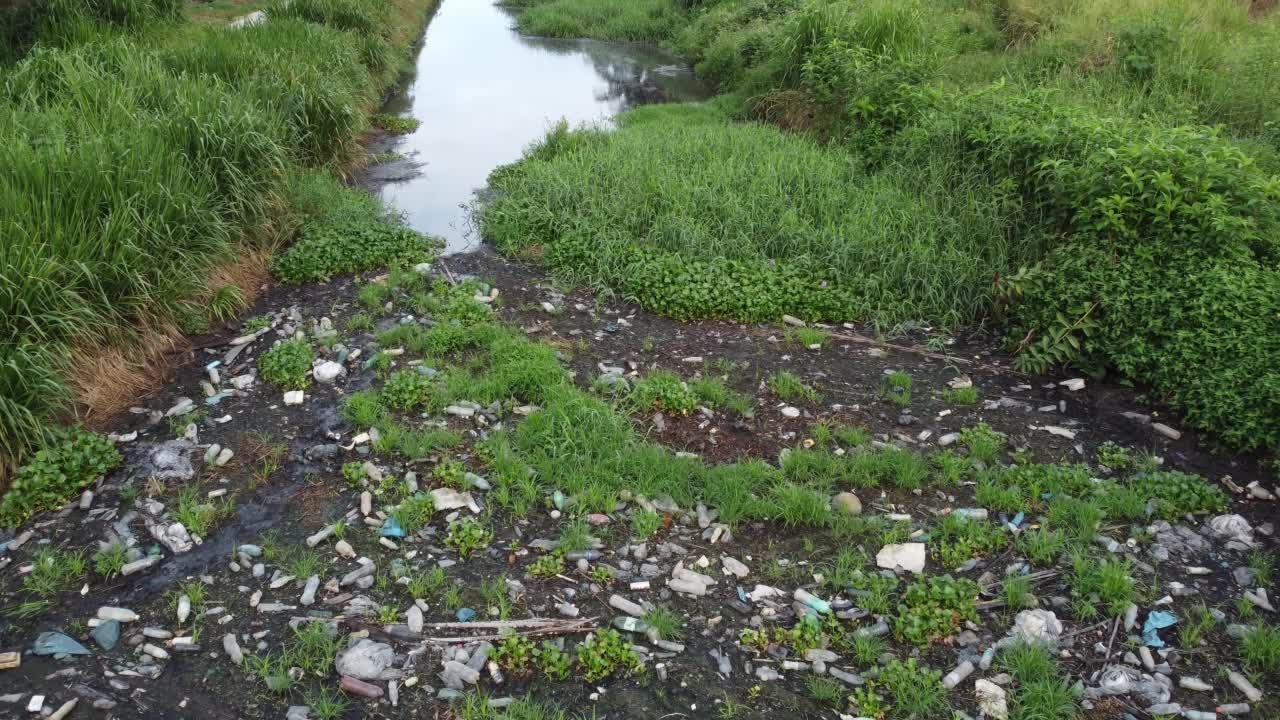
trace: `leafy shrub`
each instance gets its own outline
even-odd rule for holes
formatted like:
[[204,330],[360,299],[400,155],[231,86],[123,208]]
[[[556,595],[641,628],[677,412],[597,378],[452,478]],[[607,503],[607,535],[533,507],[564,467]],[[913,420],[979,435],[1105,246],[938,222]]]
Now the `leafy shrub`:
[[273,272],[283,283],[296,284],[326,280],[336,275],[378,269],[389,265],[413,263],[431,260],[438,243],[409,228],[378,221],[326,224],[305,228],[297,242],[273,262]]
[[487,546],[492,538],[492,533],[485,525],[471,518],[461,520],[450,523],[448,534],[444,543],[463,557],[468,557]]
[[1222,489],[1199,476],[1175,471],[1159,471],[1141,475],[1131,480],[1128,487],[1152,502],[1153,514],[1167,520],[1175,520],[1185,514],[1217,512],[1227,509],[1228,497]]
[[640,670],[643,665],[628,641],[624,639],[618,631],[611,629],[598,630],[577,646],[576,651],[579,671],[586,682],[596,682],[612,675],[620,673],[629,675]]
[[61,506],[95,479],[117,466],[123,459],[114,444],[104,436],[76,428],[61,433],[59,439],[38,451],[26,464],[20,467],[9,490],[0,503],[0,525],[16,526],[37,512],[54,509]]
[[977,622],[976,604],[977,584],[965,578],[957,580],[948,575],[916,581],[908,586],[898,607],[898,614],[893,621],[895,638],[922,647],[950,636],[957,632],[965,620]]
[[299,338],[277,344],[260,357],[258,363],[259,369],[266,380],[281,388],[289,390],[303,389],[308,385],[307,374],[311,369],[314,357],[310,345],[305,339]]
[[419,372],[415,369],[396,371],[388,379],[379,392],[379,397],[389,407],[403,411],[410,411],[427,404],[432,392],[433,382],[431,378]]
[[1242,449],[1273,446],[1280,442],[1280,372],[1272,360],[1280,350],[1280,335],[1274,332],[1275,317],[1280,316],[1280,275],[1274,267],[1280,252],[1276,231],[1280,226],[1280,179],[1259,171],[1251,158],[1207,127],[1161,127],[1152,123],[1106,118],[1056,102],[1043,93],[1001,98],[998,106],[982,98],[960,104],[957,119],[971,152],[992,168],[1016,181],[1049,228],[1065,235],[1038,267],[1008,280],[1002,287],[1013,304],[1011,337],[1022,339],[1019,363],[1023,369],[1042,370],[1052,364],[1074,363],[1087,368],[1110,368],[1152,384],[1168,403],[1183,411],[1188,423],[1220,434]]

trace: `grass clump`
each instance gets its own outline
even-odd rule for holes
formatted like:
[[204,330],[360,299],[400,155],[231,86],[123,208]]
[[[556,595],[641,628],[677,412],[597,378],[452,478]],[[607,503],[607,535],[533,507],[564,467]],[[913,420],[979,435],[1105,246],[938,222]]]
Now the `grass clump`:
[[686,415],[697,407],[699,396],[676,375],[668,371],[655,371],[636,383],[628,398],[629,404],[637,411],[654,409],[682,415]]
[[778,371],[769,376],[767,382],[769,389],[773,391],[776,396],[785,401],[804,400],[811,402],[817,402],[819,398],[817,391],[807,384],[798,376],[788,371]]
[[958,405],[973,405],[978,403],[980,399],[979,393],[974,386],[959,388],[949,388],[944,390],[943,397],[946,402]]
[[1241,658],[1250,669],[1258,672],[1273,673],[1280,672],[1280,629],[1262,624],[1258,624],[1249,628],[1242,637],[1240,649]]
[[885,377],[883,391],[884,398],[889,402],[903,409],[911,404],[913,379],[906,373],[899,371],[894,371]]
[[1072,560],[1071,574],[1068,583],[1071,588],[1077,611],[1083,610],[1088,617],[1096,616],[1099,605],[1111,616],[1120,616],[1137,597],[1137,583],[1133,576],[1133,568],[1130,560],[1109,558],[1099,561],[1078,554]]
[[641,619],[651,627],[655,629],[660,637],[665,640],[677,641],[683,637],[683,616],[677,612],[661,607],[655,607],[645,612]]
[[122,543],[114,542],[99,550],[93,554],[94,570],[104,578],[113,577],[119,573],[127,561],[127,549]]
[[33,559],[31,571],[24,576],[22,581],[24,589],[44,599],[48,599],[57,594],[72,589],[83,580],[87,566],[84,554],[79,551],[65,551],[43,548],[38,551]]
[[308,384],[307,376],[311,369],[314,357],[310,344],[305,339],[297,338],[277,344],[259,358],[258,366],[263,378],[280,388],[288,390],[298,390],[306,388]]
[[877,685],[889,696],[895,717],[910,718],[937,718],[942,716],[949,706],[941,672],[918,666],[914,657],[902,662],[894,660],[882,669]]
[[1047,646],[1019,641],[1002,651],[999,656],[1000,666],[1013,677],[1016,684],[1011,695],[1011,717],[1020,720],[1043,718],[1047,720],[1071,720],[1079,715],[1071,685],[1061,674]]

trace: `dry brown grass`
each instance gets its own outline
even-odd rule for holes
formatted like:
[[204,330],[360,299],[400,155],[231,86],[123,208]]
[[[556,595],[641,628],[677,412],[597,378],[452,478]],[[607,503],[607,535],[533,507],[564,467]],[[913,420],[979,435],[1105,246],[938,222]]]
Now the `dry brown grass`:
[[[147,396],[171,377],[173,368],[190,357],[190,343],[171,320],[148,316],[137,323],[132,337],[117,344],[81,345],[74,351],[72,364],[66,374],[67,383],[74,393],[76,418],[90,426],[102,429],[118,414]],[[270,282],[269,264],[272,253],[269,246],[246,246],[237,251],[235,261],[214,267],[209,273],[205,290],[194,302],[201,303],[227,284],[239,288],[250,305]]]

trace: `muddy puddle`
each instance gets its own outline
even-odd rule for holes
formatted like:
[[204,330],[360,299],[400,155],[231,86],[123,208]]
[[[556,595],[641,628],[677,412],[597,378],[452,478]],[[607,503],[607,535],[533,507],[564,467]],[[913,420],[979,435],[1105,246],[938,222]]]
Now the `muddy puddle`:
[[647,44],[528,37],[515,32],[513,14],[485,0],[445,0],[429,27],[413,70],[384,107],[382,112],[413,118],[421,123],[413,133],[386,137],[373,151],[399,156],[371,168],[367,179],[387,204],[402,212],[412,228],[447,239],[447,254],[473,250],[480,242],[477,229],[471,227],[468,208],[494,168],[518,159],[526,148],[562,119],[573,125],[607,122],[620,111],[642,104],[706,99],[711,92],[678,57]]

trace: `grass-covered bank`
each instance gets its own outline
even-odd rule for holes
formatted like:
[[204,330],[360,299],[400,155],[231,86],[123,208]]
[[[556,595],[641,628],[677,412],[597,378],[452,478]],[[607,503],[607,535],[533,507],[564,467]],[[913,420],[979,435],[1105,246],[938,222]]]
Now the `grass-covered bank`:
[[[768,120],[809,138],[731,122],[709,109],[655,109],[629,115],[616,133],[556,131],[522,163],[494,176],[501,197],[483,212],[485,232],[507,251],[533,251],[562,272],[620,288],[651,307],[682,317],[725,316],[755,319],[789,312],[813,319],[895,322],[916,318],[954,326],[992,319],[1002,324],[1025,369],[1070,365],[1144,382],[1191,423],[1242,449],[1271,449],[1280,444],[1280,300],[1277,136],[1273,46],[1280,20],[1250,16],[1248,3],[1151,3],[1092,0],[1066,3],[946,2],[939,8],[911,2],[772,2],[721,0],[666,8],[685,15],[664,38],[731,94],[717,102],[741,119]],[[615,34],[590,20],[613,3],[548,0],[522,12],[521,27],[533,32],[539,12],[580,17],[573,31]]]
[[[407,49],[436,3],[431,0],[296,0],[266,5],[271,21],[241,30],[183,22],[167,11],[154,18],[148,3],[33,4],[36,43],[21,60],[3,71],[4,110],[0,111],[0,203],[5,209],[0,241],[0,478],[54,437],[74,399],[64,378],[88,348],[106,345],[126,347],[145,327],[198,331],[243,309],[245,292],[209,272],[247,255],[263,256],[321,209],[378,228],[380,210],[344,191],[330,173],[358,156],[357,139],[382,93],[399,74]],[[125,18],[104,14],[104,9],[122,10]],[[131,11],[148,15],[133,23]]]

